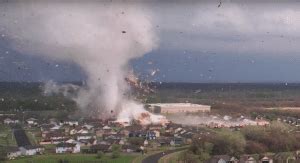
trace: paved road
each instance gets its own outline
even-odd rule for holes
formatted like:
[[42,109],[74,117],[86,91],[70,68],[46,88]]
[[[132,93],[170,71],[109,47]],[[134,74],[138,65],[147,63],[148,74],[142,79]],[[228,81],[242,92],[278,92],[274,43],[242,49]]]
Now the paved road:
[[182,150],[185,150],[183,149],[177,149],[173,150],[169,150],[164,152],[162,152],[155,154],[149,156],[142,160],[142,163],[158,163],[159,159],[169,154]]
[[24,146],[22,147],[27,146],[31,145],[31,144],[28,137],[27,136],[24,130],[19,126],[14,126],[13,129],[14,136],[16,140],[17,144],[19,147]]

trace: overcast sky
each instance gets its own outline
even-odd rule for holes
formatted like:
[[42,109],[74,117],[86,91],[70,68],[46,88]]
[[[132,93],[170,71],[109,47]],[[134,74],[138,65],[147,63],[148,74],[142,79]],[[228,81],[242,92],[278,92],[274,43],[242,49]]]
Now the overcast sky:
[[[131,64],[137,74],[149,80],[175,82],[300,82],[300,3],[291,1],[287,1],[278,3],[257,2],[223,1],[206,2],[193,1],[185,2],[181,1],[175,2],[155,2],[143,4],[150,13],[154,29],[159,41],[157,48],[141,57],[132,61]],[[84,80],[85,76],[80,67],[73,63],[51,60],[29,55],[24,52],[14,50],[11,46],[10,38],[6,36],[4,25],[0,23],[0,81],[46,81],[50,79],[60,81],[71,81]],[[9,10],[0,11],[0,21],[6,17]],[[17,3],[15,2],[6,2],[2,1],[0,5],[5,5],[5,3]],[[136,5],[132,1],[129,5]],[[18,20],[10,20],[13,22]]]

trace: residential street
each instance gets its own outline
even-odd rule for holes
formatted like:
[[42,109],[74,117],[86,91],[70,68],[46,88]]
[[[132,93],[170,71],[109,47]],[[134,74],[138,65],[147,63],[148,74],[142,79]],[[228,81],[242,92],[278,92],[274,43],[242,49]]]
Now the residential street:
[[163,152],[158,153],[153,155],[151,155],[145,158],[142,162],[143,163],[158,163],[160,158],[161,158],[167,155],[178,151],[183,150],[182,148],[180,149],[170,150]]

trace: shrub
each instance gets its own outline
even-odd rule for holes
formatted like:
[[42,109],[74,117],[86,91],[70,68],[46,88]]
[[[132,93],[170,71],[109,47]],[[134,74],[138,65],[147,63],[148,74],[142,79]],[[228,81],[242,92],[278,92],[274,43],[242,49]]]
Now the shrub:
[[113,151],[111,156],[113,159],[116,158],[120,157],[120,152],[118,151]]
[[100,150],[97,154],[96,158],[98,159],[102,159],[104,157],[104,153],[101,151]]
[[121,148],[119,145],[114,144],[112,147],[112,153],[111,157],[114,158],[118,158],[120,156],[120,152]]

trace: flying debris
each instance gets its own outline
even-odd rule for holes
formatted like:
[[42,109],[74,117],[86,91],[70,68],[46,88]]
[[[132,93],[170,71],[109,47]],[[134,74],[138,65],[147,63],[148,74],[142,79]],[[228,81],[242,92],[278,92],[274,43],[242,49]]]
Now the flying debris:
[[145,82],[140,81],[132,72],[125,78],[125,80],[131,87],[132,88],[139,91],[143,93],[147,93],[154,92],[154,90],[150,88],[148,84]]
[[154,76],[156,74],[156,70],[154,70],[151,72],[151,76]]
[[122,31],[123,34],[127,33],[125,32],[127,31]]
[[195,91],[196,94],[199,93],[203,92],[201,91],[203,90],[199,89]]
[[160,70],[158,69],[154,70],[151,71],[151,76],[153,76]]
[[219,9],[221,7],[222,3],[222,1],[220,0],[218,7]]

